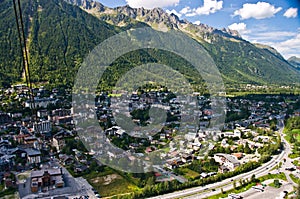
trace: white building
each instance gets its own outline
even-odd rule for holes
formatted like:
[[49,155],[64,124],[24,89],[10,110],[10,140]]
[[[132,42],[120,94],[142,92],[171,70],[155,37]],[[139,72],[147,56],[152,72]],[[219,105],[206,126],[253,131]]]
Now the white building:
[[190,132],[186,134],[185,135],[185,139],[189,141],[194,141],[197,137],[197,133],[194,133]]
[[225,166],[230,170],[232,171],[239,166],[240,166],[240,162],[237,160],[235,156],[227,154],[218,153],[214,155],[214,158],[216,162],[220,163],[220,164]]
[[[57,100],[58,99],[50,98],[35,98],[34,101],[35,107],[44,108],[48,108],[46,107],[50,104],[56,104]],[[25,103],[25,107],[31,108],[31,101],[29,100],[28,99]]]
[[44,134],[42,133],[47,133],[51,132],[52,128],[51,122],[47,120],[48,121],[44,121],[38,122],[33,124],[33,128],[34,132]]
[[38,150],[30,148],[26,148],[28,149],[24,149],[26,153],[27,157],[27,162],[30,164],[36,164],[41,163],[41,152]]
[[234,137],[238,137],[241,138],[241,131],[237,129],[235,129],[234,132]]

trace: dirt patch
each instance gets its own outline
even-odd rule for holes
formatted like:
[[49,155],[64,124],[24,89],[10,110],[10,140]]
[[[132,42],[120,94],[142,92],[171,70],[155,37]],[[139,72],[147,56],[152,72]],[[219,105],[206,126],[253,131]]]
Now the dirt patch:
[[96,183],[98,184],[107,185],[111,184],[114,180],[118,179],[122,179],[122,177],[116,174],[112,174],[110,175],[103,176],[101,177],[97,177],[93,179],[91,179],[92,182],[96,184]]

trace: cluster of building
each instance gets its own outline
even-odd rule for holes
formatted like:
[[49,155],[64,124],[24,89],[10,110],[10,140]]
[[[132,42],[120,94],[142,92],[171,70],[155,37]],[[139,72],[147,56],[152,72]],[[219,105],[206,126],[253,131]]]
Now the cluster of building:
[[[260,157],[255,151],[268,143],[272,142],[273,136],[267,135],[261,135],[255,130],[251,130],[257,128],[266,131],[271,131],[270,120],[282,118],[288,106],[284,101],[280,101],[275,95],[275,100],[261,100],[238,98],[227,98],[226,102],[228,105],[225,112],[239,114],[246,111],[245,117],[238,120],[230,121],[226,124],[223,130],[207,128],[211,119],[216,116],[212,108],[212,103],[209,98],[202,96],[197,97],[197,104],[199,109],[191,111],[187,110],[182,110],[182,104],[188,104],[192,105],[192,100],[181,101],[175,97],[167,99],[172,94],[165,91],[157,90],[159,91],[141,92],[142,93],[135,92],[131,94],[123,93],[121,98],[110,99],[113,105],[113,109],[123,113],[130,117],[132,111],[139,110],[146,110],[155,105],[159,105],[170,115],[175,117],[164,123],[165,128],[162,132],[158,132],[156,136],[148,136],[149,146],[143,149],[146,154],[156,151],[165,146],[169,149],[165,150],[161,153],[161,158],[165,160],[164,166],[169,169],[173,169],[188,164],[194,160],[202,158],[200,150],[213,150],[216,145],[212,143],[219,143],[224,149],[229,147],[231,151],[239,147],[237,146],[249,147],[255,154],[234,153],[230,154],[220,153],[215,154],[212,158],[220,164],[219,172],[225,172],[232,171],[242,164],[251,161],[258,161]],[[130,134],[119,126],[114,121],[112,126],[104,130],[107,136],[123,139],[123,135]],[[176,124],[180,124],[180,119],[186,115],[198,118],[199,122],[199,126],[192,124],[186,125],[179,130],[184,131],[180,139],[176,137],[179,133]],[[111,113],[111,106],[105,106],[111,103],[101,103],[101,110],[100,119],[105,114],[107,119]],[[129,147],[131,151],[139,151],[144,146],[140,140],[136,143],[128,143]],[[101,98],[103,102],[107,101],[107,95]],[[134,120],[137,125],[141,124],[141,120]],[[212,141],[209,145],[205,145],[205,143]],[[242,138],[243,135],[251,138]],[[175,140],[180,140],[178,144]],[[127,103],[124,104],[124,98]],[[232,143],[228,143],[230,139]],[[252,129],[247,127],[252,126]],[[123,153],[124,157],[127,154]]]
[[[175,94],[163,89],[158,89],[147,92],[143,91],[128,93],[124,92],[116,97],[103,93],[95,98],[95,107],[91,107],[97,118],[103,130],[103,139],[107,143],[122,139],[126,141],[126,151],[118,150],[114,153],[106,151],[110,158],[120,159],[130,153],[135,153],[141,157],[162,149],[160,155],[164,162],[164,167],[171,170],[189,164],[195,160],[203,158],[203,150],[210,151],[215,149],[216,145],[233,150],[241,145],[248,146],[254,151],[268,143],[272,142],[272,136],[266,135],[261,135],[248,127],[260,128],[266,130],[272,129],[268,121],[281,117],[287,111],[289,104],[280,99],[265,101],[240,98],[226,98],[227,107],[224,113],[239,114],[246,112],[246,117],[228,122],[222,130],[209,128],[210,121],[218,116],[212,107],[216,104],[209,98],[196,93],[183,99],[176,98]],[[74,129],[77,121],[94,118],[95,116],[84,113],[74,114],[70,103],[66,100],[71,94],[61,95],[57,88],[50,91],[41,87],[33,90],[35,95],[34,102],[29,101],[28,87],[19,85],[5,91],[0,97],[0,101],[11,94],[16,94],[15,101],[23,108],[12,111],[0,112],[0,176],[7,181],[7,185],[14,184],[12,178],[6,173],[12,171],[27,171],[33,169],[30,176],[30,193],[36,193],[58,188],[65,187],[64,174],[61,169],[50,168],[40,169],[41,165],[50,161],[53,155],[57,155],[61,165],[66,167],[71,165],[75,173],[84,172],[89,166],[86,153],[74,149],[71,155],[63,152],[68,138],[77,139],[77,133]],[[163,128],[154,134],[138,139],[126,139],[133,135],[140,136],[135,128],[131,132],[119,126],[113,112],[118,112],[130,118],[134,112],[146,113],[151,107],[159,108],[166,114],[165,121],[161,122]],[[219,165],[218,173],[231,172],[247,161],[256,160],[255,154],[231,153],[215,153],[212,157]],[[140,127],[144,124],[150,124],[155,122],[155,118],[146,119],[138,116],[132,120],[135,127]],[[83,137],[84,141],[95,143],[96,148],[103,148],[103,143],[94,142],[100,135],[90,126],[89,131],[94,132],[95,136]],[[33,107],[33,103],[36,108],[36,117],[28,117],[28,110]],[[202,177],[215,175],[215,171],[208,174],[202,173]],[[197,121],[196,123],[188,122],[184,124],[182,120]],[[300,111],[293,111],[296,116]],[[9,106],[3,102],[2,105]]]
[[[33,93],[35,94],[34,103],[29,100],[29,89],[23,85],[18,85],[4,91],[0,98],[1,100],[12,95],[16,95],[14,103],[21,105],[21,109],[17,107],[10,112],[0,112],[0,181],[4,180],[8,186],[12,186],[16,187],[18,181],[15,176],[10,172],[14,171],[18,172],[31,171],[28,179],[24,181],[24,186],[21,186],[22,181],[18,182],[22,190],[20,194],[23,197],[28,194],[36,194],[59,188],[65,187],[65,179],[62,169],[49,167],[43,170],[43,165],[48,165],[54,155],[62,150],[65,145],[65,138],[74,138],[77,133],[73,130],[73,117],[70,108],[63,108],[70,107],[66,103],[65,99],[61,97],[57,89],[49,91],[42,87],[38,89],[33,89]],[[29,116],[28,113],[32,114],[33,108],[33,103],[36,111],[36,116]],[[8,176],[13,175],[14,178]],[[58,104],[64,104],[64,106]]]

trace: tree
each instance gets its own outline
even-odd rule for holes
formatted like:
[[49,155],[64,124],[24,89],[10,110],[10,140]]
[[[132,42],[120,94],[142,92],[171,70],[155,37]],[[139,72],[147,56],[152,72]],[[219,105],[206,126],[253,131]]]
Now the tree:
[[235,190],[237,188],[235,179],[233,182],[233,186]]
[[275,188],[280,188],[281,184],[278,179],[275,179],[273,183],[274,183]]
[[240,179],[239,182],[240,186],[243,186],[244,182],[243,184],[243,179]]
[[238,144],[237,151],[238,152],[244,152],[244,148],[242,144],[240,144],[239,146]]
[[225,193],[222,187],[221,189],[221,193],[224,194]]
[[155,184],[155,178],[153,177],[149,177],[147,180],[146,185],[147,185],[151,186]]
[[297,193],[297,197],[295,198],[300,199],[300,179],[298,182]]
[[256,182],[256,178],[254,173],[251,177],[251,182]]
[[249,146],[248,142],[246,142],[244,149],[244,153],[249,154],[252,152]]
[[230,147],[226,147],[228,148],[225,148],[225,152],[226,154],[230,154],[231,152]]
[[296,141],[296,140],[293,134],[290,136],[290,140],[288,140],[292,143],[295,143]]

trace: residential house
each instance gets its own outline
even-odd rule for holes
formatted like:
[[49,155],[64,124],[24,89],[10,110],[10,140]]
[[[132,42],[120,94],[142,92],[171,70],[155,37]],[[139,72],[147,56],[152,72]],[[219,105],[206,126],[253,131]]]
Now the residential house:
[[185,163],[192,162],[193,160],[193,156],[189,154],[183,154],[182,157],[182,162]]
[[72,132],[68,131],[67,131],[64,129],[61,130],[53,136],[52,141],[52,146],[56,148],[58,153],[59,152],[60,152],[65,145],[65,138],[71,137],[73,136]]
[[74,163],[74,158],[75,157],[64,154],[60,154],[59,157],[60,161],[64,166],[68,165],[72,165],[70,164]]
[[79,173],[86,171],[88,169],[87,165],[80,164],[76,164],[74,170],[74,172]]
[[220,167],[219,165],[218,172],[221,173],[226,173],[230,171],[225,165],[221,165]]
[[37,113],[37,117],[42,118],[47,118],[49,114],[48,110],[44,109],[40,110],[38,110]]
[[60,108],[62,109],[57,109],[52,111],[52,116],[59,116],[60,117],[67,116],[71,115],[71,110],[70,109],[66,109]]
[[214,155],[214,157],[215,161],[222,165],[226,166],[230,171],[232,171],[239,166],[240,166],[240,163],[235,156],[227,154],[218,153]]
[[240,159],[244,157],[243,153],[232,153],[232,155],[236,157],[238,159]]
[[33,147],[34,145],[34,143],[38,141],[37,137],[33,136],[28,136],[24,138],[24,144],[30,147]]
[[37,164],[41,163],[41,152],[39,150],[31,148],[25,148],[27,149],[22,149],[25,151],[27,159],[27,163],[30,164]]
[[[41,108],[47,108],[48,105],[52,104],[56,104],[58,100],[53,98],[35,98],[34,101],[36,107]],[[25,107],[29,108],[33,107],[31,105],[31,101],[29,100],[28,99],[25,103]]]
[[14,158],[15,160],[15,155],[4,155],[0,157],[0,171],[7,171],[11,170],[11,168],[15,165]]
[[69,115],[70,116],[56,116],[52,118],[54,119],[52,119],[55,124],[57,125],[68,124],[72,124],[73,122],[73,117]]
[[190,132],[186,134],[185,135],[185,139],[189,141],[193,141],[198,137],[197,133],[194,133]]
[[0,124],[3,124],[11,122],[11,117],[6,113],[0,112]]
[[118,126],[114,126],[106,130],[106,134],[109,135],[115,135],[119,137],[122,137],[125,133],[126,132],[122,129],[120,129],[122,128]]
[[25,131],[25,126],[23,130],[21,127],[20,133],[18,135],[14,135],[14,140],[20,144],[23,144],[25,140],[25,138],[30,137],[33,135],[28,131],[27,127]]

